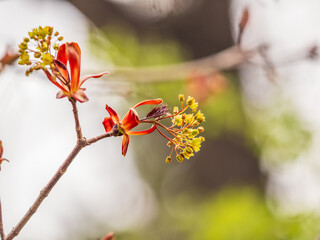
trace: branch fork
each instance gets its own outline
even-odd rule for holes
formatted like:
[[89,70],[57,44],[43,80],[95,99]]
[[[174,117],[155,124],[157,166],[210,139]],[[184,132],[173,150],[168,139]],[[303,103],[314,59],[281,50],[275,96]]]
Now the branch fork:
[[0,234],[1,240],[10,240],[14,238],[18,235],[25,225],[35,213],[43,201],[49,194],[53,188],[66,171],[74,159],[83,148],[92,144],[107,137],[116,136],[117,132],[113,130],[99,136],[88,139],[88,140],[84,137],[83,137],[76,104],[76,100],[70,97],[69,99],[72,105],[72,108],[75,121],[75,128],[77,136],[77,140],[76,144],[71,152],[65,160],[58,169],[54,175],[42,190],[41,190],[39,195],[32,205],[25,214],[17,225],[13,228],[11,232],[6,236],[3,229],[2,215],[1,208],[1,201],[0,204]]

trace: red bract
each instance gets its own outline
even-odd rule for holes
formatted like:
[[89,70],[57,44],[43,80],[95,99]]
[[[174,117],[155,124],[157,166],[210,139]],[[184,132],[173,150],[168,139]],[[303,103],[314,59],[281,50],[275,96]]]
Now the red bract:
[[155,105],[160,104],[162,103],[162,99],[154,99],[150,100],[146,100],[139,103],[132,107],[121,121],[118,115],[112,108],[107,105],[106,104],[106,109],[110,115],[110,117],[105,118],[103,122],[106,132],[110,132],[114,127],[117,127],[119,134],[123,136],[122,141],[122,153],[124,156],[126,155],[129,143],[129,135],[143,135],[148,134],[154,131],[155,130],[155,126],[153,126],[149,129],[142,131],[129,131],[133,128],[140,124],[140,120],[135,108],[142,105]]
[[[51,82],[55,84],[60,90],[57,94],[57,98],[71,97],[75,99],[80,102],[84,102],[88,101],[88,98],[84,92],[86,88],[81,88],[82,84],[89,78],[98,78],[105,74],[108,74],[108,72],[104,72],[94,75],[88,75],[80,77],[81,51],[79,45],[76,42],[66,43],[60,46],[57,54],[57,58],[53,60],[54,67],[51,74],[48,70],[43,70]],[[69,62],[70,69],[68,71],[67,66]]]

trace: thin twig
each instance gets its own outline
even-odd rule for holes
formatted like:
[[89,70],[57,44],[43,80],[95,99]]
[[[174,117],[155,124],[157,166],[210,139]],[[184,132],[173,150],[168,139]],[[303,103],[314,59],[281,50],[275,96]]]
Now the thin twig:
[[75,123],[75,127],[77,136],[77,140],[80,141],[81,141],[83,137],[81,128],[78,114],[78,110],[76,104],[76,100],[72,98],[69,98],[69,102],[70,101],[72,105]]
[[38,197],[20,221],[13,229],[8,235],[5,239],[6,240],[10,240],[17,236],[21,230],[37,210],[43,201],[48,195],[53,188],[62,176],[67,170],[67,169],[73,160],[84,146],[77,143],[73,150],[72,151],[48,183],[42,190],[39,195]]
[[91,138],[85,141],[86,146],[96,142],[102,139],[113,136],[118,136],[118,133],[114,130],[111,131],[96,137]]
[[138,82],[154,82],[175,81],[181,79],[189,78],[192,74],[196,73],[200,73],[204,75],[209,75],[217,72],[222,70],[226,70],[234,68],[238,66],[242,63],[248,60],[252,55],[256,53],[256,49],[252,50],[245,50],[236,45],[222,51],[203,58],[185,62],[169,65],[158,66],[150,67],[142,67],[138,68],[128,67],[116,67],[112,70],[110,70],[114,79],[123,81]]
[[0,234],[1,240],[5,240],[5,236],[3,227],[2,212],[1,199],[0,201]]
[[77,134],[77,142],[75,146],[69,155],[59,168],[52,178],[47,184],[41,191],[39,195],[35,201],[20,221],[12,230],[3,240],[10,240],[17,236],[21,230],[37,210],[43,201],[49,194],[53,188],[62,176],[67,170],[71,163],[81,150],[83,148],[87,146],[104,138],[112,136],[117,136],[118,132],[115,129],[109,132],[96,137],[90,138],[92,139],[87,140],[83,138],[79,121],[78,112],[76,106],[76,102],[71,99],[70,101],[72,104],[75,121],[75,126]]

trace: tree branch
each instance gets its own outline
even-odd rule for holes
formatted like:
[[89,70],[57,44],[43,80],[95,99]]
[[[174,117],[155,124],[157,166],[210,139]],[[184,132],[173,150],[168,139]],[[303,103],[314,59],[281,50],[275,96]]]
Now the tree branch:
[[91,138],[85,141],[86,146],[96,142],[102,139],[113,136],[118,136],[118,132],[113,130],[111,131],[106,133],[98,136],[96,137]]
[[5,236],[3,227],[2,212],[1,199],[0,201],[0,234],[1,240],[5,240]]
[[73,150],[72,151],[48,183],[41,191],[38,197],[20,221],[13,229],[8,235],[5,239],[6,240],[10,240],[17,236],[21,230],[37,210],[43,201],[48,195],[59,180],[66,171],[69,166],[72,162],[73,160],[84,146],[77,143]]
[[78,114],[78,110],[76,104],[76,100],[72,98],[69,98],[70,103],[71,101],[73,113],[74,114],[75,126],[77,136],[77,140],[79,141],[83,140],[83,137],[81,128]]
[[243,50],[240,46],[236,45],[218,53],[199,59],[169,65],[149,67],[140,67],[136,68],[130,67],[116,67],[112,70],[110,70],[114,79],[123,81],[138,82],[142,83],[147,82],[154,82],[175,81],[181,79],[189,78],[193,74],[196,72],[204,75],[208,75],[214,73],[224,70],[232,69],[238,66],[242,63],[248,60],[252,55],[256,53],[256,49],[250,50]]
[[[83,137],[79,120],[78,113],[76,105],[76,100],[72,99],[69,99],[71,103],[73,108],[73,112],[75,120],[75,127],[77,135],[77,142],[75,146],[71,152],[48,183],[41,191],[39,195],[35,201],[20,221],[12,230],[7,236],[8,237],[3,236],[1,240],[10,240],[17,236],[21,230],[37,210],[43,201],[49,194],[53,188],[62,176],[67,170],[71,163],[81,150],[83,148],[89,145],[107,137],[114,136],[118,136],[118,131],[115,129],[109,132],[96,137],[90,138],[92,139],[87,140]],[[0,216],[1,218],[1,213]]]

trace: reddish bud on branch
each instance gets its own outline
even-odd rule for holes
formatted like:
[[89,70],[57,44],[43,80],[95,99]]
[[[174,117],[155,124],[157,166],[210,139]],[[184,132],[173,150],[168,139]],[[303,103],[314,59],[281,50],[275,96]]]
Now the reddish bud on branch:
[[2,142],[0,139],[0,171],[1,169],[1,165],[3,161],[5,161],[9,162],[10,161],[4,158],[2,158],[3,152],[4,152]]
[[250,15],[249,12],[248,7],[245,7],[242,13],[241,21],[240,22],[238,26],[239,26],[239,33],[237,43],[240,44],[242,39],[242,37],[245,27],[246,27],[249,20]]
[[115,236],[114,232],[110,232],[104,236],[101,240],[115,240]]

